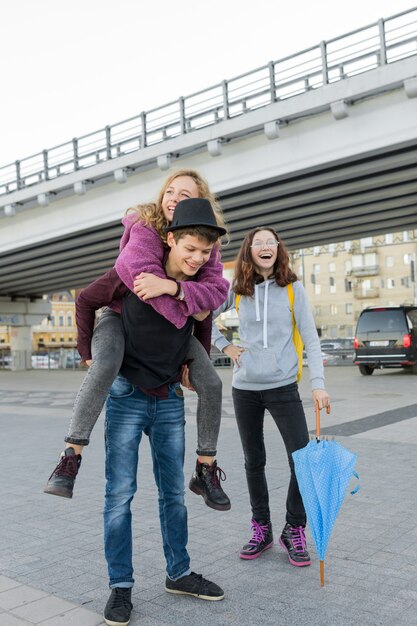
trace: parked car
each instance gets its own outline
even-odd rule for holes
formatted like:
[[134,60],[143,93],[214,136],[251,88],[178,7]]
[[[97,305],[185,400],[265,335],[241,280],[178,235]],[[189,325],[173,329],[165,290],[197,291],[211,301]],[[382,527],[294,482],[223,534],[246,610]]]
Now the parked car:
[[80,367],[81,363],[81,358],[79,354],[77,353],[70,353],[66,355],[65,362],[65,368],[70,368],[75,369]]
[[337,364],[341,364],[346,365],[352,363],[354,355],[353,338],[335,338],[334,340],[330,339],[321,339],[321,347],[322,351],[329,355],[331,355],[337,360]]
[[[323,364],[324,366],[331,365],[335,365],[337,362],[337,356],[322,351],[321,353]],[[308,363],[307,354],[305,350],[303,350],[303,366],[308,366]]]
[[345,337],[341,338],[337,338],[336,337],[335,342],[341,344],[344,349],[352,349],[353,352],[354,338],[355,337]]
[[57,369],[59,366],[58,361],[53,354],[33,354],[31,357],[31,362],[32,368],[37,369]]
[[343,350],[343,346],[341,342],[335,341],[334,342],[326,340],[324,342],[323,340],[319,343],[321,343],[321,350],[325,352],[337,350]]
[[12,361],[12,357],[8,354],[1,354],[0,352],[0,368],[5,369],[6,369],[10,368]]
[[405,306],[370,307],[363,310],[359,316],[354,343],[355,354],[354,361],[363,375],[371,375],[376,368],[402,368],[409,369],[417,375],[417,306]]

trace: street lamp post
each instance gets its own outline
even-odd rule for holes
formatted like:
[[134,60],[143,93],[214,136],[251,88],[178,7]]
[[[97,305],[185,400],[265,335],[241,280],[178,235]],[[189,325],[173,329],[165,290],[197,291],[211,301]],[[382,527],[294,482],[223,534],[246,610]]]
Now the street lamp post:
[[302,283],[305,288],[305,273],[304,254],[304,249],[300,249],[299,252],[301,259],[302,277]]

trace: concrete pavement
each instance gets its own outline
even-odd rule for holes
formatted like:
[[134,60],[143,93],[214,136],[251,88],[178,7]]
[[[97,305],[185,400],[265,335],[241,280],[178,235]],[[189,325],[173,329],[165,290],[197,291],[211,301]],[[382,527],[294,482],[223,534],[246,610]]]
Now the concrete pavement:
[[[327,386],[332,398],[332,415],[322,417],[322,432],[336,435],[339,442],[358,454],[357,470],[361,480],[361,490],[354,496],[347,495],[332,534],[326,558],[326,587],[320,588],[317,558],[312,540],[307,532],[313,563],[309,569],[293,568],[278,545],[253,562],[238,559],[238,550],[249,537],[250,513],[241,451],[230,394],[231,370],[218,370],[224,381],[224,410],[218,458],[227,475],[226,489],[232,500],[232,510],[223,514],[207,509],[200,498],[187,491],[186,496],[190,527],[189,548],[193,567],[225,588],[225,601],[212,603],[167,594],[164,590],[164,568],[150,455],[147,443],[142,443],[138,493],[133,504],[135,571],[133,626],[190,626],[200,622],[218,626],[228,625],[323,626],[417,626],[417,530],[414,515],[417,503],[417,377],[402,371],[383,371],[362,378],[355,367],[327,367]],[[98,626],[103,624],[102,612],[109,593],[102,547],[103,461],[103,422],[101,418],[93,434],[91,445],[85,452],[73,501],[45,495],[42,490],[60,451],[75,393],[83,377],[82,371],[55,371],[0,372],[0,420],[3,436],[0,442],[1,515],[0,520],[0,626],[25,626],[35,624],[46,626]],[[288,476],[285,449],[270,417],[265,424],[272,520],[277,540],[283,524]],[[187,423],[186,478],[194,468],[196,396],[186,391]],[[300,387],[310,425],[314,430],[314,417],[306,370]]]

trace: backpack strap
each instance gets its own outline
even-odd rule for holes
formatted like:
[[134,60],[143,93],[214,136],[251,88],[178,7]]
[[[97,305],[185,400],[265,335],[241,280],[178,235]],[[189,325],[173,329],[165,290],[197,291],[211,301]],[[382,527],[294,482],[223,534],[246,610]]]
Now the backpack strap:
[[298,363],[297,384],[301,379],[302,375],[303,363],[303,352],[304,344],[296,324],[294,312],[294,296],[293,283],[289,283],[287,286],[287,291],[290,308],[292,316],[293,330],[293,341],[296,351],[298,359]]

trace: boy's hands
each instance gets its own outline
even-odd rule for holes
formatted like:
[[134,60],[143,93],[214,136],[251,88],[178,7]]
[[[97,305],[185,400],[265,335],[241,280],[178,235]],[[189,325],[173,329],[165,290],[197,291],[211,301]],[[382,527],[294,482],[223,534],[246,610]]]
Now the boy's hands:
[[177,288],[175,281],[168,279],[163,279],[153,274],[144,272],[135,278],[133,290],[135,294],[145,301],[148,299],[164,295],[175,295]]

